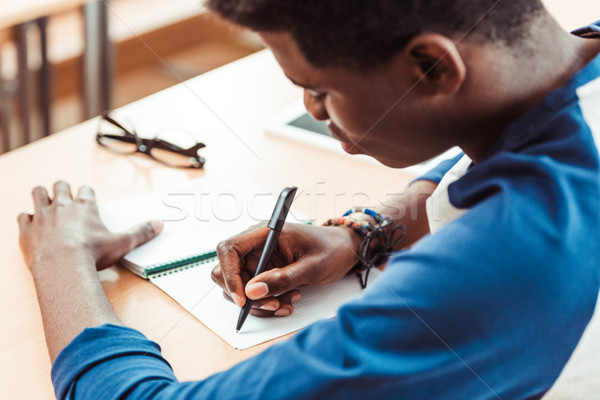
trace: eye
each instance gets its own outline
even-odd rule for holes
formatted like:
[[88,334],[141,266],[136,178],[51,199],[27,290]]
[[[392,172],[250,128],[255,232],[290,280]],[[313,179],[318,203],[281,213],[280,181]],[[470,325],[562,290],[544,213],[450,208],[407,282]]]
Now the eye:
[[306,89],[310,95],[312,97],[316,100],[322,100],[325,98],[326,94],[326,92],[320,92],[310,89]]

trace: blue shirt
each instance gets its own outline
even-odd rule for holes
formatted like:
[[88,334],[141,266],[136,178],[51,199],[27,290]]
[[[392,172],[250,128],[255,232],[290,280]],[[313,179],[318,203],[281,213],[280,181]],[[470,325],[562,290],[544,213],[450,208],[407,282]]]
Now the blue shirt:
[[448,187],[449,200],[455,207],[469,210],[434,234],[424,237],[410,250],[393,255],[380,281],[368,288],[363,297],[340,308],[337,318],[315,323],[283,343],[272,346],[259,355],[199,382],[178,382],[158,346],[133,329],[110,325],[84,330],[58,355],[51,374],[58,399],[137,398],[288,399],[365,399],[538,399],[551,387],[571,355],[593,313],[600,283],[600,161],[592,130],[600,126],[600,117],[592,123],[591,103],[600,101],[600,56],[569,81],[508,127],[486,157]]

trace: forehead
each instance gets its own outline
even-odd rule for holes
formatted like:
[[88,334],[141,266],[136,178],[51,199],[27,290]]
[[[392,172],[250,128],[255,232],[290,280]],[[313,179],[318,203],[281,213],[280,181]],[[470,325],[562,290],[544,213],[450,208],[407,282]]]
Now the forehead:
[[303,83],[308,76],[313,76],[319,73],[319,68],[315,67],[308,61],[299,48],[296,42],[288,32],[261,32],[260,36],[266,46],[270,48],[278,62],[287,76],[296,83]]

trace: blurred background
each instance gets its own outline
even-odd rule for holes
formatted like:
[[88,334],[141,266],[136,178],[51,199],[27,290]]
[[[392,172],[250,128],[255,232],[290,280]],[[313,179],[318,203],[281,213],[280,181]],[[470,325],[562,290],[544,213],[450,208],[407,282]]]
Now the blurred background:
[[263,48],[255,35],[229,26],[206,13],[200,0],[120,0],[98,1],[74,0],[0,0],[0,154],[88,119],[107,109],[118,107],[245,56]]
[[[256,36],[248,32],[233,28],[206,13],[200,0],[111,0],[97,1],[75,0],[0,0],[0,154],[68,127],[99,114],[105,110],[118,107],[262,49]],[[565,28],[572,29],[600,18],[600,0],[544,0],[546,4]]]

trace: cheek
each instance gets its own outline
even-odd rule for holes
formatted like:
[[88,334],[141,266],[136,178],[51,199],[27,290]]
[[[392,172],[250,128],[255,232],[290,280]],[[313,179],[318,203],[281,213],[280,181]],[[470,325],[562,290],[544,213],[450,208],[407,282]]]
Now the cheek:
[[383,148],[390,148],[395,147],[397,143],[390,141],[396,138],[399,131],[407,131],[411,130],[406,121],[399,120],[397,112],[388,112],[390,107],[389,102],[377,102],[371,98],[371,101],[331,101],[331,110],[328,110],[330,118],[333,124],[340,128],[348,140],[354,143],[362,151],[370,154],[377,149],[378,152]]
[[358,102],[344,99],[329,98],[326,105],[330,120],[335,125],[351,138],[355,139],[363,135],[368,131],[374,120],[368,115],[369,113],[365,106]]

